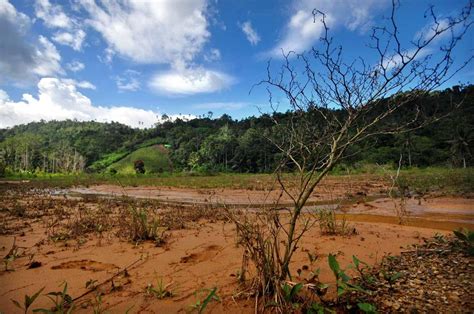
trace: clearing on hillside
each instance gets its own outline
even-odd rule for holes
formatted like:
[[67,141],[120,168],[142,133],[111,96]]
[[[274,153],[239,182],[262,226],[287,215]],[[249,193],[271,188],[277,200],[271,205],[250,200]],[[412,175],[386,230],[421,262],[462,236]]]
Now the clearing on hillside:
[[120,160],[114,163],[107,168],[108,172],[114,169],[120,174],[135,174],[134,161],[139,160],[143,160],[145,165],[145,173],[157,173],[166,172],[172,170],[172,164],[169,158],[169,151],[162,145],[155,145],[147,147],[141,148],[134,151]]

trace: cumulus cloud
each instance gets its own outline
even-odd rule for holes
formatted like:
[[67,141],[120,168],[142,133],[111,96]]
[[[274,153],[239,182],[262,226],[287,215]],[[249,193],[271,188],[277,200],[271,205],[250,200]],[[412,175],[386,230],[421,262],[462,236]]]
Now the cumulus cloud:
[[39,36],[36,41],[29,41],[27,35],[31,22],[28,16],[16,10],[8,1],[0,0],[0,28],[2,31],[0,49],[0,81],[3,82],[7,80],[17,83],[24,83],[30,81],[38,76],[53,75],[63,73],[60,62],[61,57],[55,46],[45,37]]
[[104,1],[99,4],[92,0],[85,0],[81,2],[84,8],[90,14],[87,23],[100,33],[107,43],[110,49],[119,54],[136,62],[144,63],[172,64],[176,66],[182,66],[193,59],[199,53],[210,36],[206,14],[207,4],[205,0],[190,0],[176,1],[172,0],[154,1]]
[[71,71],[74,72],[82,71],[85,67],[84,63],[80,62],[76,60],[75,60],[71,62],[66,64],[66,68]]
[[116,77],[116,84],[119,91],[124,92],[129,91],[131,92],[139,90],[141,86],[140,82],[138,78],[140,76],[140,72],[132,70],[128,70],[123,73],[123,75]]
[[30,25],[30,20],[25,14],[17,12],[13,5],[6,1],[0,1],[0,28],[2,31],[2,43],[0,47],[0,73],[2,77],[10,77],[16,79],[24,78],[24,73],[35,64],[34,55],[34,47],[30,45],[26,42],[24,37]]
[[76,89],[85,82],[77,82],[72,80],[53,78],[42,78],[38,84],[38,91],[37,98],[29,94],[23,94],[22,99],[17,102],[10,100],[8,95],[4,91],[0,90],[0,128],[10,127],[14,125],[32,122],[42,120],[53,120],[76,119],[82,121],[88,121],[93,120],[103,122],[117,121],[135,127],[149,127],[158,121],[159,112],[123,106],[113,106],[109,107],[93,105],[90,99]]
[[48,27],[53,28],[53,27],[58,28],[72,28],[73,22],[70,17],[66,15],[61,6],[52,4],[47,0],[36,0],[35,5],[35,12],[37,17],[43,20],[44,24]]
[[[211,35],[208,29],[209,6],[206,0],[183,0],[178,2],[173,0],[153,1],[103,1],[99,3],[92,0],[85,0],[80,3],[88,15],[85,23],[99,32],[107,44],[107,48],[99,59],[105,63],[110,63],[115,55],[126,58],[138,63],[149,64],[165,64],[171,68],[167,71],[162,71],[154,74],[149,84],[152,90],[162,93],[171,94],[188,95],[199,93],[215,92],[229,86],[233,80],[230,76],[221,72],[202,68],[195,64],[194,60],[200,54]],[[141,88],[137,79],[120,77],[116,81],[120,91],[133,91]],[[220,51],[212,48],[209,53],[204,55],[204,60],[210,62],[220,60]]]
[[55,46],[46,38],[42,36],[39,36],[39,40],[40,48],[35,51],[36,66],[34,67],[33,72],[41,76],[47,76],[52,74],[63,73],[61,66],[61,57]]
[[84,40],[86,36],[86,33],[82,30],[78,29],[80,30],[75,30],[74,33],[68,32],[58,32],[53,35],[52,39],[56,42],[60,44],[72,47],[73,49],[77,51],[81,50],[82,45]]
[[247,21],[240,25],[240,27],[246,36],[247,40],[253,45],[257,45],[260,41],[261,39],[259,35],[254,29],[252,26],[250,21]]
[[3,102],[7,102],[5,101],[9,100],[9,96],[8,95],[4,90],[0,89],[0,103]]
[[286,53],[290,51],[300,53],[312,47],[323,34],[324,28],[318,16],[315,22],[312,12],[316,9],[326,14],[326,23],[331,29],[342,26],[351,31],[364,32],[368,30],[372,23],[372,17],[375,12],[383,8],[387,5],[387,0],[380,1],[376,0],[353,0],[341,1],[319,0],[305,0],[296,2],[293,8],[293,13],[290,17],[284,29],[282,38],[270,52],[271,56],[282,57],[282,50]]
[[149,87],[153,90],[160,93],[175,95],[184,95],[215,92],[226,88],[234,83],[234,78],[222,72],[200,68],[195,69],[190,69],[182,71],[172,71],[157,73],[152,79],[149,84]]
[[58,31],[53,35],[52,39],[59,44],[69,46],[77,51],[81,50],[86,35],[85,31],[81,29],[81,26],[77,19],[66,14],[61,6],[57,4],[51,4],[49,0],[36,0],[35,5],[35,11],[36,17],[42,20],[45,26],[49,28],[58,29]]

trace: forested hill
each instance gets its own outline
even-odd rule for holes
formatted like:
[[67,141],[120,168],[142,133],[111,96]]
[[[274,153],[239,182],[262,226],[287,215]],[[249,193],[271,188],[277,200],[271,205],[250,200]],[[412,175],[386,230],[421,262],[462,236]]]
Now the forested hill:
[[[36,122],[0,130],[0,167],[10,172],[29,171],[56,172],[111,171],[111,165],[138,149],[158,144],[166,148],[173,170],[256,172],[273,171],[279,153],[267,138],[275,135],[273,118],[284,124],[294,113],[288,112],[236,120],[227,115],[214,119],[207,117],[186,121],[178,120],[159,123],[153,128],[143,130],[135,129],[119,123],[110,123],[67,121]],[[474,162],[472,147],[474,142],[474,85],[462,88],[456,87],[431,94],[420,101],[430,106],[435,103],[438,111],[447,111],[452,103],[464,99],[462,107],[451,114],[447,118],[417,130],[402,134],[378,136],[360,143],[349,151],[344,163],[352,165],[358,163],[397,163],[402,153],[404,165],[419,166],[442,165],[449,166],[472,166]],[[400,110],[392,119],[385,122],[395,124],[404,117],[404,112]]]

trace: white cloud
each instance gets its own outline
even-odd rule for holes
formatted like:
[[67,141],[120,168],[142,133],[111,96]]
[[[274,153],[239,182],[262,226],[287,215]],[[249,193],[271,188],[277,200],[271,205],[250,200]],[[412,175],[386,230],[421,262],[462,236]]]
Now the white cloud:
[[[161,93],[187,95],[198,93],[213,92],[223,89],[230,85],[232,80],[230,76],[224,73],[210,70],[202,69],[194,63],[195,58],[200,54],[211,35],[208,29],[209,25],[208,19],[210,15],[207,0],[195,0],[129,1],[103,1],[98,4],[92,0],[82,0],[81,5],[88,14],[85,23],[101,34],[107,45],[104,55],[98,58],[105,63],[111,63],[113,56],[118,55],[138,63],[149,64],[165,64],[170,66],[170,70],[154,74],[149,84],[152,89]],[[121,78],[117,80],[117,85],[120,90],[138,90],[139,82],[133,80],[127,83]],[[210,54],[204,56],[205,61],[217,61],[220,57],[220,52],[216,49],[211,49]]]
[[98,57],[99,61],[105,64],[109,65],[112,63],[113,59],[113,58],[115,54],[114,50],[110,48],[106,48],[102,56],[99,55]]
[[82,30],[81,26],[77,19],[66,14],[61,6],[57,4],[51,4],[49,0],[36,0],[35,5],[35,13],[37,18],[41,19],[46,27],[60,30],[53,35],[52,39],[59,44],[69,46],[75,50],[80,51],[86,36],[85,30]]
[[28,28],[29,28],[30,24],[30,20],[28,16],[20,12],[17,12],[15,8],[12,4],[10,4],[8,0],[1,0],[0,3],[0,16],[4,19],[9,20],[10,22],[14,21],[15,22],[17,27],[16,30],[20,33],[25,33]]
[[37,74],[40,76],[47,76],[59,73],[63,73],[61,66],[61,57],[55,46],[46,38],[42,36],[39,36],[39,42],[43,49],[36,49],[36,57],[37,63],[33,70]]
[[0,0],[0,29],[2,30],[0,50],[0,83],[5,81],[20,84],[28,83],[39,76],[43,76],[54,75],[63,73],[61,66],[61,57],[55,46],[45,37],[39,36],[37,41],[29,41],[28,31],[31,24],[30,20],[25,14],[18,12],[8,1]]
[[62,83],[63,82],[67,84],[74,85],[74,86],[79,88],[86,89],[96,90],[96,86],[90,82],[88,81],[79,81],[72,79],[62,79]]
[[53,35],[52,39],[56,42],[60,44],[65,45],[72,47],[75,51],[80,51],[84,40],[86,36],[86,34],[83,30],[79,29],[80,30],[75,30],[74,33],[66,32],[58,32]]
[[85,67],[84,63],[80,62],[76,60],[75,60],[71,62],[67,64],[66,63],[66,68],[71,71],[74,72],[82,71]]
[[226,88],[233,84],[234,80],[231,76],[221,72],[200,68],[195,69],[189,69],[181,71],[172,71],[157,73],[152,79],[149,84],[150,88],[156,92],[174,95],[184,95],[215,92]]
[[116,84],[118,89],[123,92],[126,91],[131,91],[131,92],[139,90],[141,86],[141,85],[138,77],[141,73],[133,70],[128,70],[124,72],[122,76],[120,76],[116,77]]
[[209,62],[217,61],[221,59],[221,54],[219,50],[215,48],[212,48],[204,57],[205,60]]
[[80,86],[81,82],[55,78],[42,78],[38,84],[38,95],[35,97],[29,94],[24,94],[21,101],[16,102],[9,100],[8,95],[4,91],[0,91],[0,128],[10,127],[14,125],[32,122],[42,120],[53,120],[76,119],[82,121],[86,121],[93,120],[101,122],[109,121],[117,121],[135,127],[149,127],[158,121],[159,112],[130,107],[120,106],[105,107],[92,104],[91,100],[77,90],[76,86]]
[[5,102],[8,100],[9,100],[9,96],[8,95],[4,90],[0,89],[0,103]]
[[[445,30],[449,29],[450,24],[448,19],[438,19],[438,24],[434,23],[430,23],[424,27],[419,31],[415,35],[414,41],[418,41],[418,40],[422,43],[433,38],[433,42],[437,42],[450,35],[450,32]],[[440,31],[445,31],[441,34],[435,34]]]
[[312,13],[314,8],[326,14],[326,23],[332,30],[336,27],[342,26],[351,31],[364,32],[368,30],[372,23],[372,17],[375,12],[385,7],[388,2],[387,0],[353,0],[341,1],[319,0],[305,0],[296,2],[293,8],[293,13],[285,27],[282,38],[269,53],[277,57],[282,57],[282,50],[286,53],[293,51],[297,53],[301,53],[311,48],[319,39],[323,33],[324,29],[320,17],[316,17],[316,22]]
[[[386,70],[388,71],[393,70],[399,68],[402,64],[402,56],[403,56],[404,62],[407,62],[407,60],[413,58],[414,60],[418,60],[423,58],[429,55],[432,51],[430,48],[427,48],[417,52],[417,48],[414,48],[409,50],[400,52],[403,55],[397,54],[399,53],[395,54],[388,56],[382,61],[382,67]],[[381,71],[380,67],[376,67],[376,69],[380,69]],[[414,54],[417,53],[416,55]]]
[[64,28],[69,29],[73,27],[73,22],[64,12],[61,6],[57,5],[53,5],[47,0],[36,0],[35,7],[35,13],[37,18],[42,19],[44,23],[47,27],[54,28]]
[[253,45],[255,45],[259,43],[261,39],[259,35],[253,28],[250,21],[247,21],[240,25],[240,27],[246,36],[247,40]]
[[207,4],[205,0],[186,0],[176,1],[172,0],[152,1],[104,1],[99,5],[93,0],[83,0],[82,5],[89,14],[87,23],[100,33],[113,51],[136,62],[145,63],[171,64],[175,67],[182,67],[191,62],[201,50],[210,37],[206,15]]

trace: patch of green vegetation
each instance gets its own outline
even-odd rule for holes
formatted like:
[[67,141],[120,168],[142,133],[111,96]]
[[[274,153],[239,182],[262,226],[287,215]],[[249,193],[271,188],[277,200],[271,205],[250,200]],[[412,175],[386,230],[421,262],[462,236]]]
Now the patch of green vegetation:
[[139,148],[143,148],[148,147],[154,145],[162,144],[165,141],[160,137],[156,137],[158,138],[152,138],[144,141],[137,146],[137,150]]
[[438,168],[430,167],[425,169],[415,168],[407,170],[403,170],[400,175],[400,184],[404,185],[411,191],[423,194],[429,192],[442,192],[446,194],[459,194],[470,193],[474,191],[474,168]]
[[[271,188],[275,183],[275,177],[271,174],[224,173],[208,174],[192,172],[165,172],[161,174],[150,174],[138,175],[133,172],[130,174],[79,174],[75,175],[69,174],[34,174],[24,173],[8,177],[7,180],[29,180],[30,182],[23,185],[40,188],[55,187],[88,186],[98,184],[120,184],[126,186],[165,186],[169,187],[203,189],[210,188],[242,189],[255,190],[265,190]],[[414,168],[407,170],[401,170],[400,179],[411,191],[423,193],[434,191],[454,195],[474,192],[474,168],[457,169],[441,168]],[[368,174],[351,174],[349,179],[347,176],[330,175],[329,178],[338,178],[342,180],[366,181],[375,180],[381,180],[382,175]],[[292,175],[288,173],[283,180],[290,180],[294,179]],[[144,167],[148,170],[146,161]]]
[[139,160],[143,160],[145,166],[145,170],[147,174],[160,173],[167,172],[172,170],[172,165],[168,155],[168,150],[162,146],[156,145],[140,148],[131,153],[123,158],[107,167],[107,170],[110,171],[113,169],[119,174],[135,174],[134,161]]
[[93,163],[89,168],[93,171],[100,171],[108,167],[114,163],[117,162],[126,156],[130,152],[114,152],[104,156],[103,158]]

